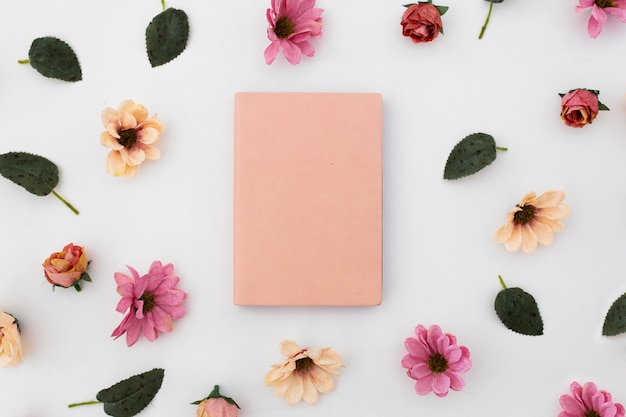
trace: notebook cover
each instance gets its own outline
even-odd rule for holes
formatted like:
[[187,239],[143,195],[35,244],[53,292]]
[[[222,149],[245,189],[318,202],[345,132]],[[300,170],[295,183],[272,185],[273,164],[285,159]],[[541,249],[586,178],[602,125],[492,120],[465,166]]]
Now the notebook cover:
[[237,93],[235,97],[234,204],[234,303],[241,305],[380,305],[382,294],[382,98],[380,94],[358,93]]

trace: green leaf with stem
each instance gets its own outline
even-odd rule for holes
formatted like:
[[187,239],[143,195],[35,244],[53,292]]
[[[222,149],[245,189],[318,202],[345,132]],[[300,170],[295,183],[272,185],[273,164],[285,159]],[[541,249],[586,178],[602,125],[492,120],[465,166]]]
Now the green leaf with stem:
[[48,159],[41,156],[23,152],[11,152],[0,155],[0,174],[33,194],[40,196],[45,196],[51,193],[78,215],[79,211],[54,190],[59,180],[59,175],[57,166]]
[[475,133],[467,136],[457,143],[449,155],[444,170],[444,179],[450,180],[457,179],[473,174],[481,170],[493,162],[496,158],[496,150],[506,151],[507,148],[496,146],[494,138],[486,133]]
[[146,29],[145,33],[147,54],[152,67],[156,67],[169,62],[182,53],[186,48],[189,36],[189,22],[187,14],[180,9],[170,8],[163,11],[154,17]]
[[156,368],[149,371],[136,375],[130,377],[117,383],[110,387],[102,390],[96,395],[97,401],[91,401],[69,404],[69,408],[85,405],[98,404],[104,404],[104,410],[106,414],[115,417],[130,417],[134,416],[143,410],[153,399],[161,387],[164,375],[164,370],[160,368]]
[[498,293],[494,302],[494,308],[498,317],[507,328],[513,331],[521,334],[535,336],[543,334],[543,322],[536,302],[533,296],[519,288],[507,288],[501,276],[497,275],[503,289]]

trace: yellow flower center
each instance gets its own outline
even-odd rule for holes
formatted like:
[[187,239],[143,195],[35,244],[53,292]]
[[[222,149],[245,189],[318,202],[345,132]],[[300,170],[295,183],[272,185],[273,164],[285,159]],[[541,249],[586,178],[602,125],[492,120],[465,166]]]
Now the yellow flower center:
[[296,360],[295,364],[296,366],[296,370],[306,370],[315,364],[312,359],[307,357],[305,357],[300,359]]
[[154,295],[150,293],[144,293],[140,298],[143,302],[143,312],[146,313],[150,312],[156,304],[154,299]]
[[286,16],[281,16],[277,21],[274,29],[273,29],[277,37],[281,39],[285,39],[295,32],[295,26],[293,22]]
[[435,353],[429,358],[428,362],[428,366],[430,370],[434,373],[442,373],[448,369],[448,362],[444,356],[439,353]]
[[524,206],[517,206],[522,210],[515,212],[513,220],[515,224],[523,225],[531,221],[534,217],[535,207],[531,205]]
[[135,144],[137,140],[137,135],[135,129],[130,128],[132,129],[127,129],[123,131],[119,132],[120,137],[118,140],[119,143],[127,149],[131,149]]
[[614,0],[595,0],[595,5],[599,7],[599,8],[614,7],[615,5],[615,4]]

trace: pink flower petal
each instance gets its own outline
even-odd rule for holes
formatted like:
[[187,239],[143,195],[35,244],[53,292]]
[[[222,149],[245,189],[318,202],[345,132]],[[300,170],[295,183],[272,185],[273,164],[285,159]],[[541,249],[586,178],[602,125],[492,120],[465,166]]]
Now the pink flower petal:
[[428,328],[427,335],[427,340],[428,346],[432,352],[438,352],[437,349],[437,343],[439,338],[443,336],[443,333],[441,329],[438,325],[432,325]]
[[301,52],[299,48],[293,43],[286,40],[280,40],[280,45],[283,50],[283,54],[289,63],[293,65],[299,64],[301,56]]
[[416,381],[415,386],[415,390],[418,395],[426,395],[430,393],[433,389],[432,384],[433,386],[433,383],[432,378],[424,378],[426,379],[421,379]]
[[450,381],[450,389],[457,391],[458,391],[462,390],[465,386],[464,379],[457,374],[458,373],[446,371],[446,375],[449,377]]
[[448,394],[450,386],[450,379],[448,375],[444,373],[438,373],[433,375],[432,388],[433,392],[439,397],[444,397]]
[[405,346],[408,352],[419,360],[426,361],[430,358],[433,352],[426,346],[414,338],[407,338],[405,341]]
[[408,370],[408,375],[412,378],[418,380],[426,378],[432,378],[433,373],[430,369],[427,364],[422,362],[414,366]]
[[597,38],[601,32],[602,28],[602,23],[597,20],[592,16],[589,18],[588,25],[588,33],[591,38]]
[[571,415],[580,416],[584,416],[585,410],[581,407],[583,406],[570,395],[562,395],[559,400],[559,402],[564,411]]
[[623,22],[626,22],[626,10],[622,8],[614,7],[606,7],[608,8],[604,8],[604,11],[616,17]]
[[273,63],[278,53],[280,46],[280,41],[276,40],[276,41],[271,42],[265,50],[264,55],[266,64],[269,65]]

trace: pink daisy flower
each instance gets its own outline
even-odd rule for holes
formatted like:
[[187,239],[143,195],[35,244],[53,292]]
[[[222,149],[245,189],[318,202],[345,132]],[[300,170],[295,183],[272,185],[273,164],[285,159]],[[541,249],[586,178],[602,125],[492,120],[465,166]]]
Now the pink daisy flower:
[[626,0],[579,0],[579,5],[574,8],[578,12],[591,8],[591,15],[588,24],[588,32],[591,38],[597,38],[601,32],[603,24],[607,21],[607,13],[614,15],[623,22],[626,22]]
[[179,281],[179,277],[174,274],[174,268],[171,263],[164,266],[160,261],[154,261],[146,275],[140,277],[136,270],[128,266],[132,276],[128,276],[122,273],[115,273],[114,277],[117,284],[117,291],[122,297],[117,306],[116,310],[121,313],[128,312],[120,324],[113,332],[111,336],[116,339],[126,332],[126,340],[129,347],[136,343],[141,333],[150,341],[154,341],[158,336],[158,331],[169,333],[173,330],[173,320],[183,317],[187,311],[181,305],[187,295],[185,292],[175,287]]
[[416,394],[425,395],[432,391],[439,397],[445,397],[450,389],[458,391],[463,389],[465,384],[459,374],[467,372],[471,367],[470,353],[467,347],[457,345],[455,336],[448,333],[444,334],[439,325],[432,325],[427,329],[420,324],[416,327],[415,331],[417,338],[408,337],[405,341],[405,346],[409,353],[402,358],[402,366],[407,369],[407,375],[416,381],[415,386]]
[[605,391],[597,389],[595,383],[591,382],[587,382],[582,386],[577,382],[572,382],[570,386],[571,395],[562,395],[559,400],[563,410],[557,417],[624,417],[625,410],[622,404],[612,402],[611,394]]
[[321,16],[323,9],[314,7],[316,0],[271,0],[271,8],[267,9],[266,16],[270,26],[267,30],[268,37],[271,42],[264,52],[265,60],[268,65],[274,61],[280,48],[284,49],[283,53],[288,62],[294,65],[300,63],[301,55],[314,56],[315,50],[308,40],[322,37],[322,20]]

